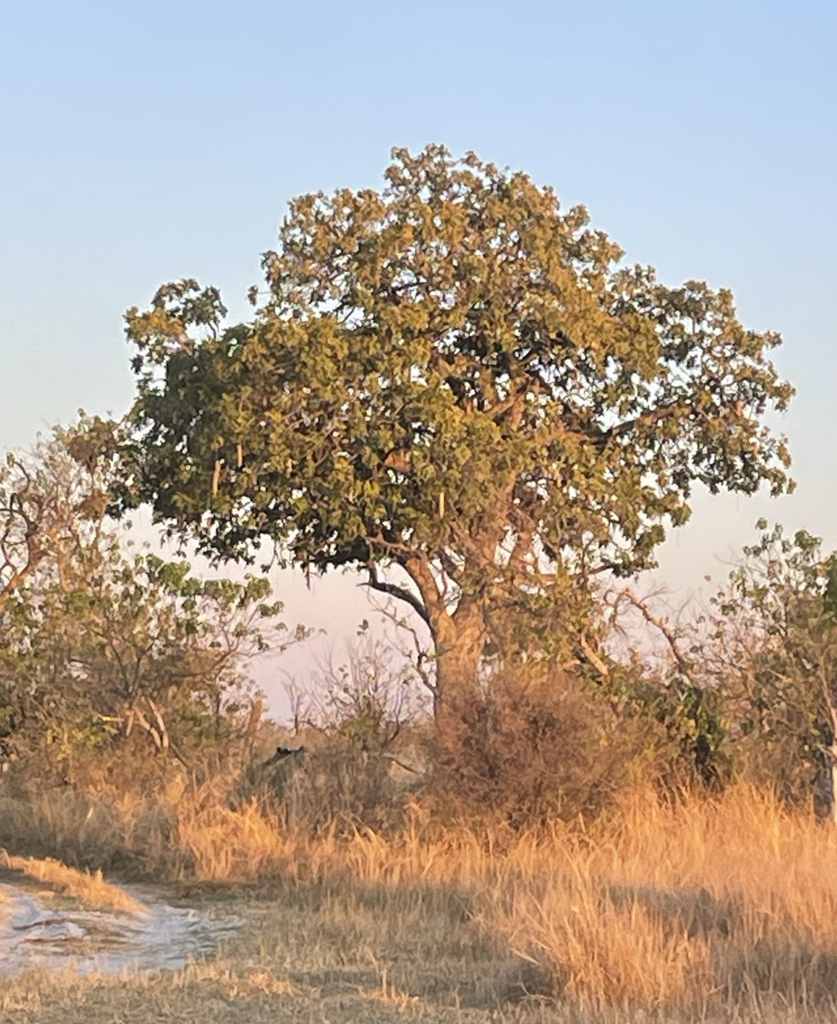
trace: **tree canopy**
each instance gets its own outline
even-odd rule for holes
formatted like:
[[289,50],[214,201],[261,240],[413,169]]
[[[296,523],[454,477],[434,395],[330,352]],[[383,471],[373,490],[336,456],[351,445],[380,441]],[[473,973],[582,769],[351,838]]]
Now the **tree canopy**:
[[781,338],[742,326],[729,291],[692,280],[672,289],[658,281],[652,268],[628,264],[620,247],[590,225],[584,207],[563,210],[552,188],[539,187],[524,173],[500,169],[469,154],[460,160],[435,144],[417,154],[395,149],[383,189],[302,195],[291,203],[275,250],[263,255],[265,289],[252,288],[253,318],[229,324],[219,291],[190,279],[160,287],[149,309],[125,314],[138,386],[121,505],[151,502],[157,518],[219,558],[248,556],[264,538],[306,571],[351,565],[366,571],[369,585],[405,601],[429,624],[436,647],[440,682],[473,677],[488,640],[520,607],[554,609],[584,600],[599,573],[631,574],[652,565],[667,526],[685,522],[694,485],[751,494],[764,483],[775,495],[789,487],[787,444],[763,423],[766,412],[785,409],[793,392],[768,357]]

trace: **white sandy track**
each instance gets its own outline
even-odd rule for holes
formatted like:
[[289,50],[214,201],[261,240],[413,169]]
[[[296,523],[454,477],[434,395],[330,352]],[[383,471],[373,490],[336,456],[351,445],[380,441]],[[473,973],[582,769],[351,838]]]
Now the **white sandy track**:
[[216,918],[188,909],[174,908],[158,900],[147,890],[135,890],[132,894],[143,903],[147,912],[140,916],[76,907],[64,900],[55,901],[48,895],[26,887],[3,885],[0,889],[0,977],[8,977],[33,968],[75,969],[80,973],[100,972],[115,973],[134,970],[147,971],[177,968],[210,954],[220,940],[237,932],[240,923],[234,918]]

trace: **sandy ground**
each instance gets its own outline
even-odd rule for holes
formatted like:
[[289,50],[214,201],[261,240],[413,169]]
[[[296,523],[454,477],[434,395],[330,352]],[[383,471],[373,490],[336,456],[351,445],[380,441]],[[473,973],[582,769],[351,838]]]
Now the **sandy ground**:
[[250,1024],[293,1022],[448,1022],[541,1021],[562,1019],[544,1001],[545,982],[531,965],[479,935],[463,902],[450,894],[390,892],[377,888],[349,895],[336,888],[313,887],[307,890],[169,893],[172,904],[243,922],[238,935],[225,941],[211,958],[174,971],[153,972],[127,971],[122,976],[98,974],[81,977],[70,971],[36,970],[5,982],[0,990],[0,1021],[18,1024],[90,1024],[100,1021],[143,1024],[154,1022],[246,1022]]

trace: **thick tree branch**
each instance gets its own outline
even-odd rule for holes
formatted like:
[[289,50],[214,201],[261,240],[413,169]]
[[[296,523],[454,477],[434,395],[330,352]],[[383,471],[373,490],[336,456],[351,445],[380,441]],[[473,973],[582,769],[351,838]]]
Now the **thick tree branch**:
[[368,579],[364,585],[368,586],[372,589],[396,598],[408,604],[422,619],[426,624],[430,625],[430,616],[420,598],[403,586],[382,580],[377,576],[377,569],[373,564],[367,567]]

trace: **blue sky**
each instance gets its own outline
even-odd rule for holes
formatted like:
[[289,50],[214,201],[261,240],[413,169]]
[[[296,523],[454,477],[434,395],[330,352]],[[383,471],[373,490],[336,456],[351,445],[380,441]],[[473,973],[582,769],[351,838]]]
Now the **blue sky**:
[[[0,0],[0,448],[19,447],[81,406],[91,412],[125,412],[132,394],[120,316],[127,306],[147,303],[158,283],[187,275],[218,284],[234,312],[244,312],[243,292],[258,279],[258,254],[272,245],[289,197],[306,190],[377,186],[393,144],[418,148],[432,140],[528,171],[540,183],[552,184],[566,204],[585,202],[596,225],[609,232],[635,261],[651,263],[669,284],[693,277],[733,288],[746,325],[781,330],[786,340],[777,362],[799,391],[791,412],[776,425],[790,436],[798,492],[784,500],[697,497],[694,519],[664,548],[660,578],[681,596],[703,585],[704,572],[719,578],[760,515],[812,530],[837,547],[837,429],[835,419],[837,291],[834,268],[837,236],[837,5],[832,2],[621,3],[369,2],[52,2]],[[320,584],[309,594],[289,577],[278,582],[284,598],[339,636],[367,612],[351,579]]]

